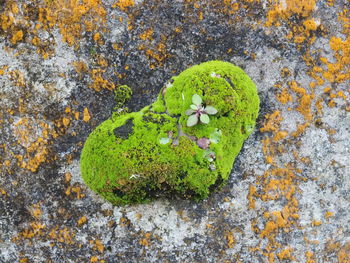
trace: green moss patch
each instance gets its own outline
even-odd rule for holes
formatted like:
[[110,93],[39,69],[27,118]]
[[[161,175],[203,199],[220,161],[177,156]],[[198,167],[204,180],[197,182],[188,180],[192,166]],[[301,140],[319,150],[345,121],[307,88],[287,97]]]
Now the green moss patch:
[[[255,85],[242,69],[227,62],[217,61],[210,61],[191,67],[172,79],[161,91],[156,102],[140,111],[112,117],[101,124],[90,134],[84,146],[81,157],[81,170],[84,181],[90,188],[114,204],[121,205],[145,202],[161,196],[171,196],[175,194],[183,197],[199,200],[207,197],[210,191],[223,185],[227,180],[235,159],[241,148],[244,141],[254,129],[259,109],[259,99]],[[199,123],[191,127],[187,127],[186,123],[189,116],[185,114],[192,103],[193,94],[197,94],[202,98],[203,106],[210,105],[217,109],[217,113],[211,116],[208,124]]]

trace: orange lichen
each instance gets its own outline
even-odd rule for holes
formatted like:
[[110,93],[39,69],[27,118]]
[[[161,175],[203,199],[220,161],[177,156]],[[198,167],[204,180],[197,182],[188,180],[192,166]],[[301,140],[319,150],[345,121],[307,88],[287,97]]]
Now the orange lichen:
[[145,233],[144,235],[144,239],[143,237],[139,242],[140,245],[148,247],[151,245],[151,239],[150,241],[151,235],[151,233]]
[[31,206],[30,211],[31,214],[34,218],[39,219],[41,218],[42,214],[42,212],[40,204],[35,204]]
[[96,68],[91,71],[91,77],[93,82],[90,84],[90,88],[91,88],[97,91],[101,91],[101,89],[114,90],[116,86],[115,85],[114,83],[108,80],[103,77],[103,72],[104,74],[105,70],[100,68]]
[[349,50],[350,42],[350,37],[347,37],[344,41],[340,38],[336,37],[332,37],[329,42],[331,48],[334,52],[334,56],[337,62],[331,63],[326,58],[320,59],[326,66],[328,68],[322,71],[322,76],[327,80],[332,83],[340,83],[350,79],[350,48]]
[[288,136],[288,132],[284,131],[278,131],[277,133],[276,131],[274,138],[272,139],[276,142],[281,140],[287,137]]
[[291,248],[286,248],[282,250],[280,251],[282,252],[277,253],[277,257],[281,260],[285,260],[290,259],[288,260],[293,260],[293,258],[291,254],[291,252],[294,250]]
[[[13,45],[28,39],[27,43],[32,43],[37,49],[37,53],[42,55],[45,60],[54,54],[54,40],[41,39],[41,32],[50,32],[57,28],[61,34],[63,41],[76,48],[80,46],[79,41],[83,36],[83,32],[94,32],[99,34],[106,31],[105,23],[107,14],[105,9],[101,0],[73,0],[43,1],[34,5],[23,4],[17,5],[13,0],[6,1],[4,9],[0,16],[0,27]],[[28,14],[31,14],[31,23],[28,23]]]
[[306,259],[306,263],[314,263],[316,262],[314,258],[314,254],[310,251],[307,251],[305,254]]
[[89,121],[91,117],[91,116],[87,108],[85,106],[83,113],[83,121],[85,122],[89,122]]
[[73,65],[77,73],[81,76],[81,75],[86,73],[88,71],[88,67],[86,63],[82,61],[75,61],[77,62],[73,62]]
[[299,112],[304,116],[305,121],[310,121],[312,118],[311,107],[311,103],[314,97],[314,95],[312,94],[308,94],[306,90],[298,85],[296,81],[290,81],[289,84],[290,89],[294,91],[297,94],[298,98],[299,106],[295,109]]
[[302,25],[294,25],[291,27],[291,31],[286,35],[286,38],[295,42],[293,43],[299,44],[298,46],[299,48],[306,43],[309,45],[313,43],[316,39],[315,33],[316,29],[317,31],[318,25],[314,19],[309,19],[304,21]]
[[113,3],[112,7],[115,8],[117,7],[123,11],[125,11],[129,9],[127,8],[133,7],[135,4],[134,0],[118,0],[114,5]]
[[338,263],[349,263],[350,261],[350,242],[349,242],[345,244],[339,251],[337,255]]
[[15,155],[18,161],[18,165],[21,167],[35,172],[41,164],[41,163],[45,162],[47,157],[49,153],[48,148],[49,143],[50,145],[50,138],[57,138],[57,133],[45,122],[27,118],[23,118],[14,124],[14,133],[18,140],[18,143],[25,147],[26,151],[25,156],[19,155]]
[[87,217],[85,216],[81,216],[83,217],[79,218],[78,222],[77,220],[77,225],[80,226],[86,223],[87,221]]
[[44,231],[46,227],[44,224],[37,222],[33,222],[29,224],[29,228],[27,228],[20,232],[18,236],[15,238],[17,239],[19,238],[30,239],[36,236],[42,236],[45,234]]
[[227,241],[227,244],[228,248],[233,248],[235,243],[235,239],[233,234],[234,233],[230,231],[225,233],[225,237]]
[[266,114],[265,117],[266,120],[264,124],[260,129],[261,132],[270,132],[277,131],[280,125],[280,123],[283,119],[283,117],[281,115],[280,111],[276,111],[271,114]]
[[325,219],[329,220],[329,218],[334,216],[334,213],[330,211],[327,211],[324,216],[325,218]]
[[75,234],[72,229],[65,227],[63,229],[59,229],[59,227],[54,227],[48,234],[47,236],[52,239],[58,242],[62,243],[71,244],[75,243],[74,239],[75,235]]
[[94,239],[96,240],[90,240],[90,244],[92,245],[93,250],[97,251],[101,253],[103,253],[105,248],[101,241],[98,239]]
[[14,33],[11,39],[11,43],[14,44],[18,43],[17,42],[22,40],[23,38],[23,32],[22,30],[18,30],[18,31]]
[[283,88],[281,92],[276,95],[278,101],[282,103],[282,104],[286,104],[286,103],[294,101],[293,100],[293,98],[289,92],[287,88]]
[[82,189],[78,186],[74,185],[75,186],[70,186],[66,189],[65,193],[68,197],[69,196],[73,193],[75,193],[77,199],[81,199],[81,198],[85,197],[85,194],[82,193]]
[[8,68],[8,66],[1,66],[0,69],[0,76],[5,74],[5,73]]
[[64,118],[66,117],[62,118],[62,122],[65,127],[69,126],[70,122],[70,119],[68,118]]
[[144,33],[140,34],[140,38],[145,41],[146,40],[152,41],[153,40],[153,36],[154,30],[152,28],[148,28],[150,29],[147,29]]
[[101,0],[82,0],[84,1],[74,0],[66,1],[60,0],[62,1],[52,1],[46,2],[46,7],[39,9],[39,21],[44,28],[51,28],[56,25],[59,29],[64,41],[68,43],[69,45],[79,47],[79,44],[77,40],[81,39],[83,32],[91,32],[95,31],[96,33],[103,29],[103,25],[106,20],[106,11]]
[[267,20],[265,24],[266,26],[270,26],[274,25],[278,26],[280,25],[279,20],[283,19],[287,20],[291,16],[296,14],[301,16],[302,17],[308,17],[310,14],[314,9],[316,4],[316,0],[278,0],[280,1],[276,1],[276,3],[268,13],[267,16]]
[[8,72],[9,78],[13,83],[14,85],[18,87],[22,87],[22,88],[26,86],[26,82],[25,80],[24,73],[18,70],[13,70]]
[[343,26],[343,34],[345,35],[349,35],[350,33],[350,12],[349,8],[344,8],[339,14],[338,19],[342,22]]
[[251,209],[255,209],[255,202],[256,202],[254,198],[255,195],[256,197],[257,189],[254,185],[250,185],[249,189],[249,193],[247,197],[249,202],[249,208]]

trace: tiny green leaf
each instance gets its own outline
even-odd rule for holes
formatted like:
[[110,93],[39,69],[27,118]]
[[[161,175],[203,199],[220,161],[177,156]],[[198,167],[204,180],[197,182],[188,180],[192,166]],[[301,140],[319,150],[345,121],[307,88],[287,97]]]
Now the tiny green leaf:
[[187,126],[190,127],[191,127],[197,124],[198,122],[198,117],[196,115],[193,115],[189,116],[189,117],[187,121]]
[[217,113],[218,112],[217,109],[212,106],[207,106],[204,111],[208,114],[211,115],[213,115]]
[[190,106],[191,109],[195,110],[199,109],[198,108],[196,105],[192,104]]
[[192,97],[192,100],[193,104],[198,105],[200,105],[202,103],[202,99],[198,94],[194,94]]
[[210,120],[208,115],[206,114],[201,114],[200,119],[201,122],[205,124],[208,124]]
[[170,142],[170,138],[164,137],[162,138],[160,138],[159,143],[164,145],[165,144],[169,143]]
[[211,142],[216,144],[219,143],[221,138],[222,134],[221,130],[220,130],[216,128],[214,132],[211,133],[209,138]]
[[185,114],[189,116],[190,115],[194,113],[195,111],[191,109],[187,109],[189,110],[186,110]]

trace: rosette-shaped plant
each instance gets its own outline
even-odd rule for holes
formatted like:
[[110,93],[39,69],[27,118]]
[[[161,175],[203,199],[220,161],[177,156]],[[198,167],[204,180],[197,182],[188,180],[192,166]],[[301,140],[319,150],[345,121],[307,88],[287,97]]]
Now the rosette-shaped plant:
[[194,94],[192,97],[192,103],[194,103],[190,105],[190,109],[186,110],[186,115],[190,115],[187,121],[187,127],[191,127],[197,124],[200,119],[200,122],[204,124],[208,124],[210,121],[210,119],[208,115],[213,115],[217,113],[217,110],[212,106],[205,106],[205,108],[202,104],[202,99],[198,94]]

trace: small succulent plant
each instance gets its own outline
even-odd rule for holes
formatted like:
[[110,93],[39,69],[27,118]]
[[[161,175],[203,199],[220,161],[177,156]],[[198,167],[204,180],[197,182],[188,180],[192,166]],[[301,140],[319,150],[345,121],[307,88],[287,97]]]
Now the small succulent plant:
[[211,121],[210,120],[208,115],[213,115],[217,113],[217,109],[216,109],[212,106],[208,106],[204,107],[202,104],[202,99],[198,94],[194,94],[192,97],[192,103],[194,103],[190,105],[190,109],[189,109],[184,113],[189,116],[187,122],[187,127],[191,127],[197,124],[199,120],[202,124],[207,124]]

